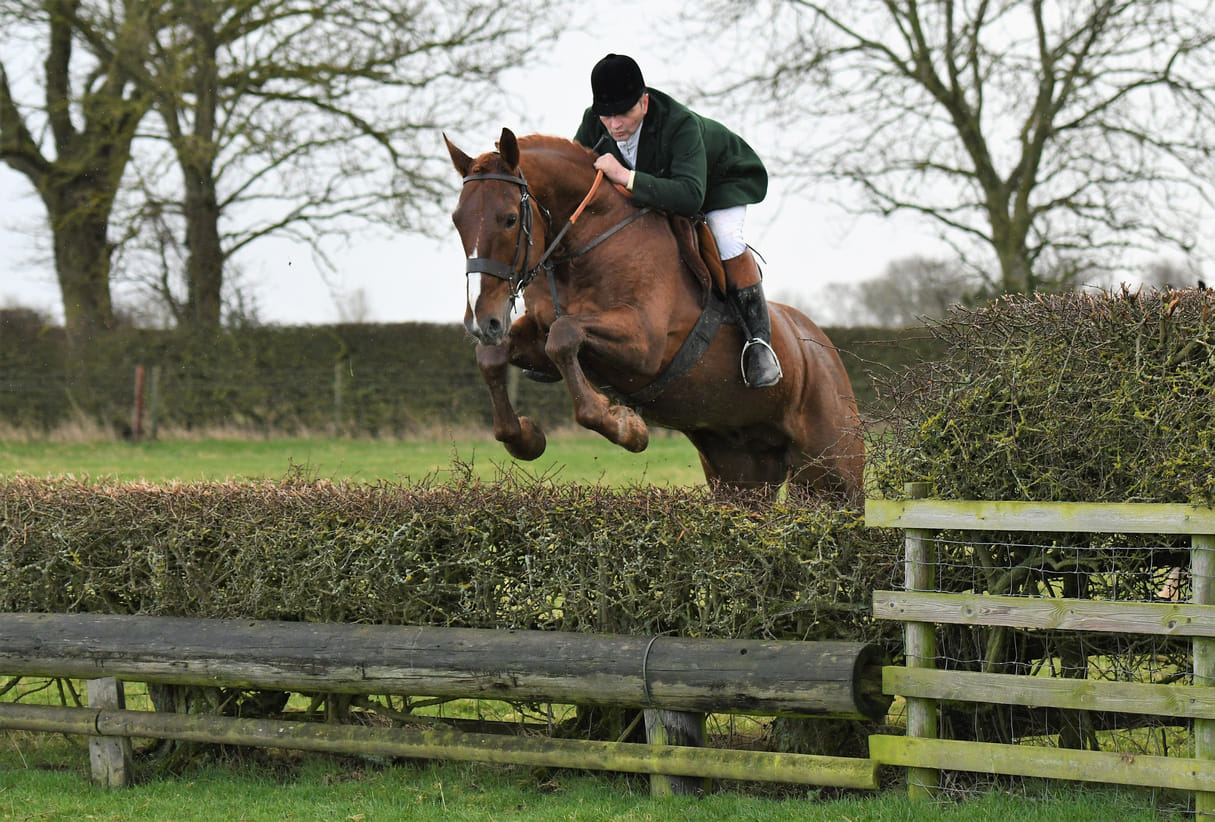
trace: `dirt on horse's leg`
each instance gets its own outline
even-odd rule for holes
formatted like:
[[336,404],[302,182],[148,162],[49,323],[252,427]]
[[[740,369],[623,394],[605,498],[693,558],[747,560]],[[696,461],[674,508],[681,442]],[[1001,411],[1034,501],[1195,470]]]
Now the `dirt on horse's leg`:
[[573,402],[575,418],[579,425],[599,433],[612,442],[632,452],[642,452],[648,445],[648,428],[640,416],[626,406],[614,405],[590,383],[581,367],[578,357],[586,336],[577,321],[567,316],[554,323],[550,329],[545,351],[561,372]]
[[540,427],[528,418],[518,416],[510,402],[506,378],[509,359],[507,344],[493,346],[477,345],[477,362],[490,394],[493,411],[494,436],[514,458],[531,461],[542,455],[546,447],[546,439]]

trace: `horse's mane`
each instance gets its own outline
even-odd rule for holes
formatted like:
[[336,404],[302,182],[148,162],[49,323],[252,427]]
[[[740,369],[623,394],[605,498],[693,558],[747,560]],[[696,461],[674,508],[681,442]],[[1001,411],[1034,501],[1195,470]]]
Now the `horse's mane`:
[[590,149],[582,146],[578,143],[561,137],[541,134],[531,134],[518,138],[520,149],[526,151],[549,151],[566,156],[578,158],[584,156],[589,162],[593,162],[594,154]]
[[[594,152],[571,140],[555,136],[539,134],[531,134],[517,138],[519,149],[522,154],[535,160],[546,160],[552,163],[558,163],[591,170],[596,156]],[[469,170],[469,174],[498,173],[503,172],[501,156],[496,150],[477,157]]]

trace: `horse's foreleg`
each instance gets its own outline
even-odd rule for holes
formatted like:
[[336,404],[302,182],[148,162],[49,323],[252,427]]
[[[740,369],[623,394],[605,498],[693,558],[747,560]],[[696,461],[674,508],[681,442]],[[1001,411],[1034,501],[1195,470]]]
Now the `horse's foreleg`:
[[595,388],[587,378],[579,361],[579,355],[587,339],[584,329],[575,318],[567,316],[556,321],[549,330],[545,351],[548,357],[560,370],[573,402],[575,418],[579,425],[599,433],[612,442],[632,452],[642,452],[648,445],[648,428],[640,416],[627,406],[612,405],[606,396]]
[[507,372],[510,356],[507,343],[494,346],[477,345],[477,362],[490,394],[493,411],[494,436],[514,458],[531,461],[542,455],[546,447],[546,439],[539,426],[526,417],[518,416],[511,403],[507,388]]

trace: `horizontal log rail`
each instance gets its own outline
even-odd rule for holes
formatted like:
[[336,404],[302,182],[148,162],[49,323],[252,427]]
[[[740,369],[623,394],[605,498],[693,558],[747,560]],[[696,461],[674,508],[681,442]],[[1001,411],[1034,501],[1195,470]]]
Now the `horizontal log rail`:
[[621,706],[697,712],[880,718],[892,701],[881,692],[882,650],[862,643],[700,639],[590,635],[578,633],[83,614],[0,614],[0,674],[92,679],[108,677],[131,681],[302,692],[415,695]]
[[721,779],[774,781],[859,789],[878,788],[878,763],[867,759],[751,751],[467,733],[442,729],[398,728],[122,710],[50,707],[0,703],[0,728],[113,737],[143,737],[324,752],[495,763]]

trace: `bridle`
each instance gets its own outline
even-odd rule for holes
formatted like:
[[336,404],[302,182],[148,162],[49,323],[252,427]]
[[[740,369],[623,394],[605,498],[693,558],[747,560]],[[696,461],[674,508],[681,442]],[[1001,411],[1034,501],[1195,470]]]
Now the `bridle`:
[[[545,265],[554,246],[550,246],[537,265],[527,270],[523,270],[530,249],[533,244],[532,236],[534,220],[531,206],[532,200],[526,180],[520,170],[519,176],[491,173],[470,175],[463,178],[463,184],[479,181],[498,181],[510,183],[520,187],[521,192],[518,241],[513,261],[510,265],[487,257],[472,257],[467,260],[466,274],[487,274],[510,283],[512,304]],[[550,224],[550,214],[537,200],[536,205],[540,209],[546,224]]]
[[617,232],[649,212],[651,208],[640,209],[598,236],[590,243],[559,260],[552,259],[553,253],[595,195],[604,175],[600,170],[587,195],[544,251],[536,265],[528,269],[524,269],[533,240],[534,219],[531,203],[535,202],[543,217],[548,233],[551,233],[551,215],[545,207],[531,196],[526,179],[520,169],[518,176],[495,173],[474,174],[463,177],[463,184],[480,181],[497,181],[510,183],[519,186],[521,192],[520,203],[520,228],[513,262],[509,264],[486,257],[471,257],[466,262],[466,274],[486,274],[507,282],[511,289],[511,306],[542,270],[546,272],[557,317],[562,314],[558,298],[554,269],[558,263],[567,262],[588,252]]

